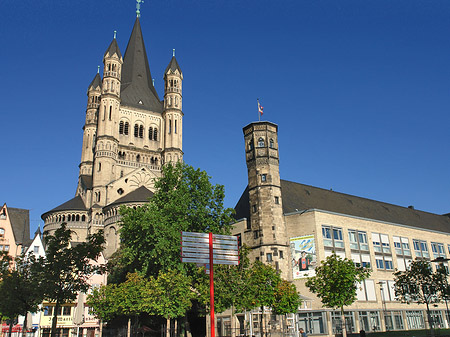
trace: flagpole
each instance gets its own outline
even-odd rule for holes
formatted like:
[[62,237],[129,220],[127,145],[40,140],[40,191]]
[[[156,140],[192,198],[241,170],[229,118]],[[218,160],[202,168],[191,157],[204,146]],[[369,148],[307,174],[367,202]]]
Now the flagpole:
[[261,115],[259,109],[260,105],[259,100],[259,98],[257,98],[257,102],[258,110],[257,108],[258,117],[258,121],[260,121],[260,117]]

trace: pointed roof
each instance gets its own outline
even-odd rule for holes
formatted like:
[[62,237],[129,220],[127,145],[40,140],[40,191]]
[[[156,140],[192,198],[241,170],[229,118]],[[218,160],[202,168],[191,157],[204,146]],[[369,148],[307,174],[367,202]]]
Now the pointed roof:
[[88,87],[88,91],[93,90],[97,89],[95,88],[100,88],[101,90],[102,85],[102,81],[100,76],[98,72]]
[[122,68],[121,87],[121,100],[122,104],[149,110],[156,112],[162,112],[163,108],[160,100],[152,82],[152,78],[142,34],[139,18],[137,17],[130,37],[125,54]]
[[46,215],[55,212],[62,211],[75,210],[86,211],[87,209],[80,195],[79,195],[75,197],[66,202],[47,212],[41,215],[41,219],[45,220]]
[[116,54],[117,52],[117,56],[119,57],[119,60],[122,56],[119,48],[117,42],[118,41],[114,38],[110,44],[104,55],[105,58],[109,53],[109,56],[113,56],[115,52]]
[[167,74],[169,71],[170,70],[173,72],[175,72],[175,70],[178,70],[181,75],[182,73],[181,69],[180,67],[175,57],[176,56],[173,56],[169,64],[166,69],[164,74]]
[[155,194],[144,186],[141,186],[122,197],[110,204],[105,207],[108,207],[113,206],[121,204],[141,202],[148,202],[150,198]]
[[15,239],[16,244],[21,244],[25,246],[30,243],[30,223],[29,210],[25,209],[13,208],[7,207],[7,211],[9,215],[11,224]]

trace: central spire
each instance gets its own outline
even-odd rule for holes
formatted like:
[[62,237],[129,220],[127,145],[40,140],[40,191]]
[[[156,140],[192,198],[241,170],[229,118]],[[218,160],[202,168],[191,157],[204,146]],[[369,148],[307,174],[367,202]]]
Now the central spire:
[[121,94],[121,100],[123,104],[157,112],[162,112],[162,104],[154,87],[152,82],[152,78],[149,65],[140,24],[139,17],[137,17],[125,52],[123,64]]

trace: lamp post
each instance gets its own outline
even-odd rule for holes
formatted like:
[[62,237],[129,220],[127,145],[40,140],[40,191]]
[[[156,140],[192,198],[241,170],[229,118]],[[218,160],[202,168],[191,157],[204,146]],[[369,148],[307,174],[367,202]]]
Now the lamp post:
[[446,306],[446,317],[447,327],[450,327],[450,314],[448,304],[448,296],[449,286],[447,278],[448,274],[448,272],[446,268],[445,270],[444,262],[446,262],[450,261],[450,259],[440,256],[430,261],[432,262],[439,263],[440,268],[443,268],[445,278],[443,296]]
[[388,332],[389,330],[388,325],[386,319],[387,314],[385,297],[383,285],[387,283],[385,281],[381,281],[377,283],[380,285],[381,298],[382,302],[382,319],[384,322],[385,328]]

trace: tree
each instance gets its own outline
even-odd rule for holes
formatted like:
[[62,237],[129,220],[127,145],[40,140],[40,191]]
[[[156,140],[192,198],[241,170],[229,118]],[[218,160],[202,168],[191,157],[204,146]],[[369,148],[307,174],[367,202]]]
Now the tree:
[[316,275],[307,279],[306,286],[321,299],[323,306],[336,309],[339,308],[341,312],[341,318],[343,323],[343,337],[347,336],[345,325],[344,307],[352,304],[356,299],[356,293],[358,285],[370,276],[371,271],[368,269],[355,264],[352,260],[346,258],[342,259],[334,253],[329,256],[315,269]]
[[90,263],[90,260],[96,260],[103,250],[104,238],[102,230],[96,233],[88,236],[86,242],[73,244],[71,240],[72,231],[64,223],[51,235],[44,235],[44,240],[46,244],[46,256],[39,259],[40,265],[40,278],[42,295],[46,299],[55,303],[52,321],[51,337],[56,336],[57,315],[58,311],[62,304],[75,300],[78,292],[85,292],[89,289],[88,279],[95,271],[101,271],[99,267]]
[[155,185],[156,192],[146,205],[136,208],[121,208],[122,222],[120,231],[121,239],[121,254],[128,269],[132,271],[137,270],[147,276],[157,276],[159,271],[178,270],[189,268],[186,264],[182,264],[180,260],[180,249],[181,231],[204,232],[211,232],[219,234],[226,234],[230,232],[233,209],[225,209],[223,205],[224,189],[223,185],[212,185],[206,172],[191,167],[183,163],[163,165],[162,177],[156,180]]
[[12,260],[9,256],[3,254],[0,263],[5,266],[9,265],[9,268],[4,268],[1,273],[2,275],[0,283],[0,293],[2,293],[2,299],[0,302],[0,312],[11,320],[9,336],[11,335],[12,323],[19,315],[23,315],[25,318],[23,325],[23,332],[27,326],[27,312],[36,313],[39,309],[39,305],[43,299],[40,287],[39,276],[39,266],[33,253],[28,256],[24,255],[16,258],[14,265],[10,264]]
[[406,271],[398,271],[394,272],[394,278],[395,284],[394,286],[396,298],[404,303],[409,303],[413,302],[426,305],[427,315],[430,328],[433,328],[433,323],[430,312],[429,305],[440,301],[439,292],[441,290],[440,286],[444,283],[443,279],[446,275],[439,271],[433,272],[429,261],[417,259],[411,262],[411,263]]

